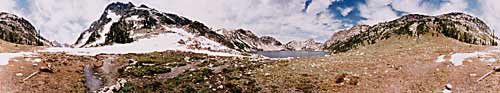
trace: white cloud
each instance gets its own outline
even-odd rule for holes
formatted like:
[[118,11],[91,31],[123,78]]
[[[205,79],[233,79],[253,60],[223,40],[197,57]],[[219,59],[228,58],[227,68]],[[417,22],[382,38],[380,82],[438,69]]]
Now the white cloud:
[[0,7],[0,11],[3,12],[15,12],[13,11],[15,8],[16,4],[15,0],[0,0],[0,5],[1,3]]
[[[283,41],[296,40],[303,40],[311,38],[326,40],[330,35],[332,30],[342,25],[330,17],[332,16],[326,11],[332,0],[314,0],[311,4],[306,13],[302,11],[305,6],[305,1],[299,0],[28,0],[30,7],[28,14],[23,14],[41,31],[43,36],[50,40],[55,40],[66,43],[74,43],[81,32],[88,28],[91,23],[99,18],[107,4],[115,1],[132,2],[137,5],[144,4],[150,7],[155,8],[161,11],[178,14],[189,18],[193,20],[197,20],[215,29],[220,28],[242,28],[252,30],[258,35],[269,35],[275,37],[279,40]],[[0,5],[16,5],[1,2],[6,0],[0,0]],[[16,3],[9,0],[8,3]],[[4,10],[13,10],[12,8]]]
[[163,11],[176,13],[190,18],[191,19],[198,20],[214,28],[240,28],[249,29],[260,35],[269,35],[275,37],[279,40],[283,41],[296,40],[304,40],[310,38],[325,40],[330,36],[332,30],[339,26],[338,22],[331,18],[331,16],[327,9],[330,4],[331,0],[314,0],[310,5],[306,13],[301,12],[305,6],[305,0],[245,0],[241,1],[231,0],[181,0],[183,1],[175,0],[150,0],[148,1],[133,1],[137,3],[145,3],[153,7]]
[[[431,15],[437,15],[450,12],[465,12],[466,8],[468,7],[467,0],[450,0],[446,2],[440,4],[432,3],[420,3],[424,0],[394,0],[392,3],[393,7],[397,10],[402,11],[413,13]],[[437,5],[440,7],[435,7]]]
[[482,10],[482,14],[481,12],[480,17],[483,19],[489,24],[490,28],[492,28],[497,32],[495,32],[498,37],[500,34],[500,6],[498,5],[500,2],[499,0],[481,0],[483,1],[479,3],[480,5],[480,10]]
[[337,9],[339,10],[341,15],[343,16],[347,16],[354,8],[352,7],[348,7],[346,8],[341,8]]
[[[394,19],[398,17],[396,13],[388,6],[393,1],[387,0],[368,0],[366,4],[360,5],[359,4],[360,16],[361,16],[367,19],[360,22],[360,23],[364,24],[373,25],[377,23],[385,21]],[[403,0],[406,1],[411,1],[409,0]]]
[[[324,11],[326,7],[327,8],[332,2],[340,1],[338,0],[312,0],[311,4],[310,5],[307,9],[306,11],[309,13],[316,13]],[[300,0],[296,0],[298,1]]]
[[[342,0],[313,0],[305,13],[302,11],[305,6],[305,0],[130,0],[136,5],[145,4],[161,11],[178,14],[189,18],[193,20],[197,20],[215,29],[220,28],[242,28],[251,30],[260,35],[269,35],[277,38],[282,41],[297,40],[303,40],[311,38],[319,39],[322,41],[330,37],[332,32],[339,29],[346,24],[341,24],[339,20],[333,18],[333,13],[330,13],[327,9],[332,2],[340,1]],[[77,37],[83,30],[87,29],[92,22],[98,19],[106,5],[115,1],[121,1],[128,2],[129,0],[27,0],[31,11],[17,9],[16,0],[0,0],[0,11],[7,11],[24,17],[31,21],[42,33],[42,35],[50,40],[57,40],[66,43],[74,43]],[[367,0],[366,4],[362,3],[348,8],[344,8],[341,15],[345,16],[351,12],[354,8],[358,8],[360,12],[360,16],[368,20],[362,20],[360,23],[373,25],[380,22],[392,20],[398,17],[395,10],[411,13],[434,15],[455,11],[466,12],[466,8],[469,7],[466,0],[450,0],[434,8],[435,4],[429,3],[419,3],[423,0]],[[486,21],[489,26],[494,29],[500,29],[500,6],[496,5],[500,2],[496,0],[478,0],[480,12],[471,12],[475,15]]]
[[17,2],[16,4],[16,0],[0,0],[0,12],[5,12],[17,15],[21,17],[23,17],[25,16],[21,13],[20,9],[16,8]]
[[100,16],[106,5],[107,5],[108,1],[98,0],[30,0],[29,4],[31,5],[30,10],[30,14],[26,15],[31,22],[41,31],[42,36],[43,36],[50,40],[55,40],[66,43],[74,43],[79,34],[83,31],[88,28],[92,21],[97,20]]

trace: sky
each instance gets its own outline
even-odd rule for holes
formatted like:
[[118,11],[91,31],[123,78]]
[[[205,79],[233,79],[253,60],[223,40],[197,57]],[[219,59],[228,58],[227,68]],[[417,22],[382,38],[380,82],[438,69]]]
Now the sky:
[[[98,20],[107,5],[113,2],[131,2],[137,5],[143,4],[161,11],[181,15],[193,20],[199,21],[214,29],[218,29],[222,28],[233,29],[241,28],[251,30],[259,36],[271,36],[276,38],[282,42],[287,42],[291,40],[299,40],[314,39],[320,41],[326,41],[334,32],[351,27],[355,25],[364,24],[373,25],[380,22],[389,21],[408,14],[438,15],[451,12],[463,12],[478,17],[484,21],[494,30],[500,30],[500,6],[495,4],[500,4],[500,0],[0,0],[0,11],[12,13],[25,18],[31,22],[41,33],[41,35],[49,40],[54,41],[71,44],[75,42],[80,33],[89,28],[90,24],[94,21]],[[495,32],[498,36],[500,32]]]

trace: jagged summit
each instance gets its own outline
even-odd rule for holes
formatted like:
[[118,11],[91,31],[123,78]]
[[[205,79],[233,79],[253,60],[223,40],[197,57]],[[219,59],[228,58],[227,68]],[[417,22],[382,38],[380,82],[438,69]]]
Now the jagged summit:
[[357,47],[376,43],[381,40],[385,40],[389,38],[394,37],[408,36],[417,38],[423,35],[431,34],[433,36],[443,36],[461,41],[467,43],[471,44],[484,45],[498,45],[498,39],[490,29],[484,22],[477,18],[463,13],[455,13],[451,13],[435,16],[429,16],[417,14],[410,14],[402,17],[395,20],[381,23],[371,26],[366,25],[362,25],[356,26],[346,30],[334,33],[332,37],[327,41],[325,42],[324,47],[325,50],[329,50],[333,52],[342,52],[347,51],[353,49]]
[[110,4],[105,8],[105,10],[109,10],[114,12],[118,14],[124,13],[126,11],[133,8],[134,7],[136,6],[130,2],[126,3],[119,2],[115,2]]
[[45,39],[44,39],[31,23],[24,19],[13,14],[2,12],[0,12],[0,39],[4,40],[8,42],[19,44],[29,45],[44,46],[51,46],[51,44]]

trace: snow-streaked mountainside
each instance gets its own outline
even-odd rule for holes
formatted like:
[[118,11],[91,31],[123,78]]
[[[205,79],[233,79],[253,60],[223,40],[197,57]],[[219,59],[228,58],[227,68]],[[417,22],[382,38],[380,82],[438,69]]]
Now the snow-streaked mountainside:
[[291,41],[284,45],[284,46],[287,50],[304,51],[321,51],[322,49],[322,47],[320,47],[324,44],[314,41],[314,39],[307,39],[309,40],[301,41]]
[[[174,34],[179,36],[170,38],[177,38],[177,39],[175,44],[171,44],[168,46],[180,46],[192,49],[217,50],[236,50],[241,51],[264,50],[279,50],[280,48],[273,46],[282,44],[273,38],[267,37],[257,37],[253,34],[248,34],[252,36],[241,36],[246,34],[239,34],[238,30],[234,31],[226,31],[226,33],[217,33],[202,23],[190,20],[184,17],[173,14],[158,11],[145,5],[136,6],[130,2],[128,3],[115,2],[107,6],[100,19],[92,23],[91,26],[80,35],[73,47],[79,47],[83,48],[104,46],[116,44],[123,44],[135,42],[144,39],[152,38],[166,34]],[[159,40],[154,42],[161,43],[168,40]],[[173,31],[170,29],[183,29]],[[266,40],[270,40],[270,42],[265,42]],[[245,38],[247,37],[251,37],[252,39]],[[255,42],[252,40],[258,40]]]
[[381,23],[371,26],[366,25],[362,25],[356,26],[346,30],[334,33],[330,39],[326,41],[323,47],[325,50],[329,50],[333,52],[344,52],[353,49],[357,47],[376,43],[380,40],[384,40],[393,37],[398,37],[405,36],[414,37],[418,39],[421,35],[431,34],[433,36],[444,36],[449,38],[458,40],[465,43],[481,45],[498,45],[498,38],[495,36],[493,31],[481,20],[475,17],[462,13],[449,13],[437,16],[430,16],[414,14],[407,15],[395,20]]
[[45,46],[51,46],[51,43],[44,39],[31,23],[24,19],[15,15],[3,12],[0,12],[0,39],[13,43],[20,44],[28,45]]
[[255,34],[248,30],[238,29],[234,30],[222,29],[218,29],[220,30],[216,30],[216,32],[223,35],[228,39],[233,41],[239,47],[243,48],[243,50],[248,51],[270,51],[283,50],[282,43],[277,40],[274,38],[269,36],[265,36],[259,37],[255,35]]

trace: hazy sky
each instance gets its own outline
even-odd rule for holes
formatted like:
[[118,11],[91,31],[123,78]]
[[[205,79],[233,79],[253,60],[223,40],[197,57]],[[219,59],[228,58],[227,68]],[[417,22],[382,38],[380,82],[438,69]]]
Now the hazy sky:
[[318,40],[323,41],[329,38],[333,32],[358,24],[367,24],[372,25],[379,22],[388,21],[410,13],[414,13],[432,15],[437,15],[450,12],[464,12],[478,17],[484,20],[492,29],[496,30],[500,29],[500,6],[495,4],[500,4],[500,0],[0,0],[0,11],[13,13],[29,20],[47,39],[67,43],[74,43],[81,32],[88,28],[91,23],[99,18],[107,4],[117,1],[132,2],[137,5],[143,4],[161,11],[181,15],[193,20],[198,20],[214,29],[223,28],[242,28],[254,31],[258,35],[265,35],[272,36],[283,42],[291,40],[303,40],[311,38]]

